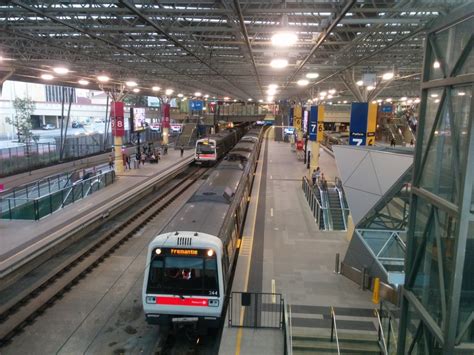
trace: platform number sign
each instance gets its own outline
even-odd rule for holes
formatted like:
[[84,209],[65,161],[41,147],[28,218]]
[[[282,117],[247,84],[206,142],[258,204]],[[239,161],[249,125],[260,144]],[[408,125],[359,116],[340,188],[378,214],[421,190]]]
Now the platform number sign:
[[110,115],[112,132],[113,136],[117,137],[121,137],[125,135],[124,118],[124,103],[122,102],[112,102],[111,107]]
[[366,145],[367,126],[368,108],[368,103],[352,103],[350,121],[350,130],[349,145],[364,146]]
[[318,106],[311,106],[310,112],[309,123],[309,140],[311,141],[315,141],[317,140],[318,128]]

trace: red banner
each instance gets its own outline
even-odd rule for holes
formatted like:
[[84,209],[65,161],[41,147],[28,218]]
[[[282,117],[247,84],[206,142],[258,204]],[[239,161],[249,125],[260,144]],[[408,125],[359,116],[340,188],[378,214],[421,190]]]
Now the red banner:
[[157,304],[166,305],[188,306],[208,307],[208,299],[200,298],[194,298],[188,297],[190,298],[170,297],[158,297],[157,296],[156,301]]
[[112,134],[117,137],[121,137],[125,135],[124,118],[124,103],[122,102],[112,102],[111,105],[110,115],[111,121]]
[[170,104],[163,104],[162,111],[163,115],[162,124],[162,128],[170,128]]

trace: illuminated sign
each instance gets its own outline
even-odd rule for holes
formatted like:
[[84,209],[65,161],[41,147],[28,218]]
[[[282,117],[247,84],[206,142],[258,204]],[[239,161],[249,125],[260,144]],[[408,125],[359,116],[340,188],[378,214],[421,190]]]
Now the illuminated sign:
[[198,250],[190,249],[171,249],[171,254],[174,255],[198,255]]
[[133,117],[134,131],[140,131],[144,130],[146,126],[145,117],[145,108],[133,108]]

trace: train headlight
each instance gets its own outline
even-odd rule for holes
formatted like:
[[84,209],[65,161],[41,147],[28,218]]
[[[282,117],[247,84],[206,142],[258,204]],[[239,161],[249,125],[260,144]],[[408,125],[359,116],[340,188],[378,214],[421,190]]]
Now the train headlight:
[[219,300],[215,299],[209,299],[208,302],[208,306],[211,307],[218,307],[219,305]]
[[152,296],[146,296],[146,303],[149,304],[155,304],[156,302],[156,297]]
[[160,255],[162,251],[160,251],[162,250],[158,248],[156,249],[155,250],[156,255]]
[[207,252],[207,254],[210,258],[211,257],[214,255],[214,251],[211,249],[210,248]]

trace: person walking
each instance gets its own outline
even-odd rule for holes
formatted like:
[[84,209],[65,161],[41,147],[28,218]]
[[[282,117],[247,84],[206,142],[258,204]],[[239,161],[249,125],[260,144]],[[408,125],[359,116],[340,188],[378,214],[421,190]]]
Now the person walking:
[[167,155],[168,151],[168,147],[166,144],[164,147],[164,155]]
[[141,156],[139,151],[137,151],[135,155],[136,165],[139,170],[140,164],[140,160]]
[[130,163],[131,163],[130,160],[131,160],[130,155],[127,154],[126,157],[126,164],[128,168],[128,170],[131,170]]
[[184,147],[182,144],[180,147],[180,156],[183,157],[184,151]]
[[391,147],[395,147],[396,146],[396,142],[394,138],[391,139],[391,145],[390,143]]
[[146,156],[144,152],[143,151],[141,155],[140,159],[141,157],[141,162],[144,167],[144,165],[146,160]]
[[312,181],[313,187],[316,183],[316,179],[317,179],[316,173],[316,169],[314,169],[312,175]]

